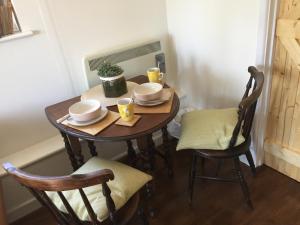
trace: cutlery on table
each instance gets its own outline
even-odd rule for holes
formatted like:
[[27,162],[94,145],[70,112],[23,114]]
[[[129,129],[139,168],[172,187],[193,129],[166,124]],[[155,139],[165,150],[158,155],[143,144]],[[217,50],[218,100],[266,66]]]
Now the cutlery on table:
[[70,117],[70,114],[66,114],[66,115],[56,120],[57,123],[61,123]]

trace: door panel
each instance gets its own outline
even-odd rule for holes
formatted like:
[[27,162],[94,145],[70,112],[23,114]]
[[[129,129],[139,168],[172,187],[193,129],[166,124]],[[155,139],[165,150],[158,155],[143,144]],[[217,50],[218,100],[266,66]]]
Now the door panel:
[[300,181],[300,84],[300,72],[300,47],[299,43],[300,35],[300,6],[300,0],[282,0],[280,4],[280,10],[276,28],[276,40],[275,53],[273,61],[273,70],[268,116],[265,144],[264,148],[265,152],[265,163],[277,170],[299,181]]

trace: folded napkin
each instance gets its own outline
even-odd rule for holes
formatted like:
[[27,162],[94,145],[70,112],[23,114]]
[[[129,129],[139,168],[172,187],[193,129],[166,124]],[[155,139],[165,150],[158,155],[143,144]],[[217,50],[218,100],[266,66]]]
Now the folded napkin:
[[91,135],[95,135],[99,133],[106,128],[116,121],[120,117],[118,113],[110,111],[108,111],[108,113],[105,118],[93,124],[85,126],[76,126],[68,124],[67,120],[63,121],[62,124],[64,125],[80,131],[87,133]]

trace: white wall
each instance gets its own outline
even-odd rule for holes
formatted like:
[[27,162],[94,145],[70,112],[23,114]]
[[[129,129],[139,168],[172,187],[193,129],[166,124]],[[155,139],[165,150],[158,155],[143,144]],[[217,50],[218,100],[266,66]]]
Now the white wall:
[[[57,59],[57,55],[49,38],[48,29],[44,26],[44,22],[41,16],[39,4],[36,0],[29,0],[25,1],[15,1],[15,6],[23,31],[30,30],[35,31],[35,35],[21,39],[0,43],[0,75],[1,79],[0,86],[0,100],[2,105],[0,112],[0,157],[2,157],[18,151],[58,134],[57,131],[51,127],[45,116],[44,109],[47,105],[55,103],[74,96],[74,92],[69,78]],[[31,195],[23,188],[10,178],[5,178],[3,182],[5,199],[5,203],[10,221],[32,210],[35,204]],[[43,173],[53,164],[68,158],[60,154],[40,162],[33,166],[33,171]],[[61,167],[56,167],[55,173],[67,171],[68,166],[61,163]]]
[[169,45],[173,48],[174,56],[173,61],[174,65],[177,69],[177,76],[176,83],[187,95],[195,106],[202,108],[225,107],[236,106],[241,98],[243,92],[248,78],[247,69],[249,65],[255,65],[256,61],[260,6],[259,0],[209,0],[167,0],[167,10],[169,34]]
[[22,28],[26,30],[30,29],[38,32],[36,35],[22,39],[0,43],[0,75],[1,79],[0,84],[0,100],[1,104],[0,117],[0,157],[15,152],[52,136],[57,132],[50,127],[48,122],[45,117],[44,110],[45,106],[70,97],[74,94],[68,76],[62,72],[48,38],[47,31],[39,12],[39,7],[36,0],[28,0],[26,1],[16,1],[16,7]]
[[[0,157],[17,151],[53,136],[58,133],[47,120],[44,113],[44,107],[79,94],[85,89],[82,57],[100,51],[107,51],[146,40],[167,37],[167,25],[165,1],[157,0],[128,0],[124,1],[114,0],[89,0],[85,1],[71,0],[14,0],[15,7],[23,30],[33,30],[37,33],[33,36],[0,44],[0,59],[1,63],[0,70],[1,79],[0,86],[0,100],[2,104],[0,112]],[[4,178],[4,185],[5,200],[10,221],[14,220],[38,206],[30,194],[9,178]],[[27,168],[31,172],[39,174],[50,174],[48,169],[52,164],[61,165],[52,172],[56,174],[64,174],[70,171],[69,161],[64,153],[60,153],[39,162]],[[103,143],[98,145],[102,156],[110,158],[126,150],[124,143]]]

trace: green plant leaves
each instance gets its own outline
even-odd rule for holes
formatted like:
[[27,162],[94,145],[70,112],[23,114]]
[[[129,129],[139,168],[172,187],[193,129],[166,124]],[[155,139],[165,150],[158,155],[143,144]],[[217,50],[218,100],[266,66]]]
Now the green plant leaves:
[[99,76],[104,77],[112,77],[116,76],[121,75],[124,71],[121,67],[117,65],[113,65],[109,62],[104,62],[97,68],[98,74]]

